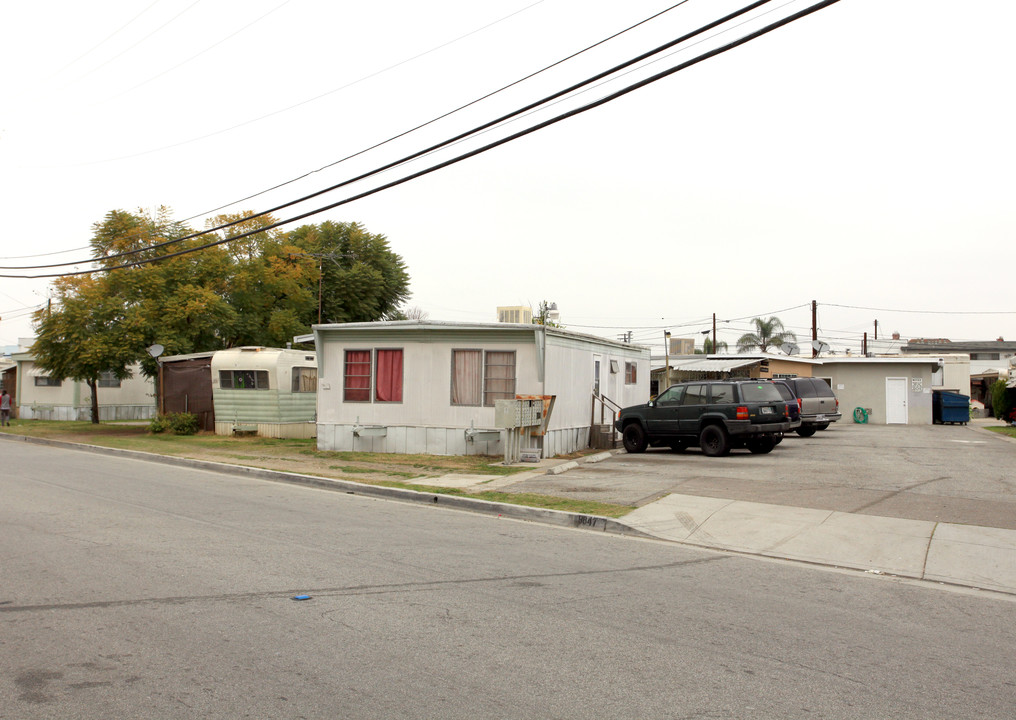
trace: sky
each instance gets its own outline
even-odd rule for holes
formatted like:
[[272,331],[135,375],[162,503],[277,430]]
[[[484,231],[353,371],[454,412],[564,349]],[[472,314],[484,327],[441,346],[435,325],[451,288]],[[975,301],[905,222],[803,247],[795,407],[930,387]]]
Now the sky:
[[[718,339],[733,347],[755,317],[777,316],[803,342],[810,340],[814,301],[819,337],[836,352],[860,350],[863,333],[958,340],[1016,340],[1012,263],[1016,222],[1016,103],[1011,102],[1016,4],[1004,0],[845,0],[589,110],[467,159],[285,226],[352,220],[385,237],[407,264],[414,306],[436,321],[494,322],[497,306],[556,303],[565,328],[612,339],[624,335],[662,355],[664,332],[701,341],[716,318]],[[748,4],[723,0],[521,0],[337,3],[303,0],[158,0],[61,2],[4,4],[6,34],[0,53],[0,197],[6,222],[0,240],[0,275],[37,275],[86,268],[91,227],[113,209],[149,211],[163,205],[198,230],[215,212],[260,211],[303,197],[442,142],[629,60]],[[527,115],[383,173],[275,213],[279,221],[367,192],[580,108],[815,4],[774,0],[725,25]],[[0,347],[32,335],[31,311],[47,303],[51,278],[0,278]],[[79,263],[63,268],[19,269],[59,262]]]

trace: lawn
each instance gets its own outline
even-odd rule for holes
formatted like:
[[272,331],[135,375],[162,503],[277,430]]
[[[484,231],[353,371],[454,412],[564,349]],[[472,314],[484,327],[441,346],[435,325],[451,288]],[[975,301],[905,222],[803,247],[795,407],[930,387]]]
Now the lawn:
[[99,446],[306,474],[367,484],[404,488],[434,494],[448,494],[507,503],[616,518],[631,512],[634,507],[551,496],[516,493],[503,490],[482,490],[483,482],[477,485],[475,490],[428,485],[426,480],[452,474],[489,476],[488,482],[509,476],[532,471],[532,467],[505,467],[497,456],[466,456],[406,455],[359,452],[317,451],[315,439],[277,439],[252,436],[239,437],[221,436],[204,432],[191,436],[149,433],[147,424],[99,423],[60,421],[15,420],[10,427],[2,428],[3,433]]

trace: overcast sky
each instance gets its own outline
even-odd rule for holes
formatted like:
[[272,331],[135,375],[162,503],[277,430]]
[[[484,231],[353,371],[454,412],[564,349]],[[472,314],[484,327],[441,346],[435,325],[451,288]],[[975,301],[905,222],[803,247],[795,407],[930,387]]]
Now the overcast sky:
[[[1016,3],[1006,0],[845,0],[604,105],[460,163],[292,225],[328,220],[357,221],[386,237],[408,265],[414,305],[436,320],[494,322],[496,306],[556,302],[566,328],[613,338],[631,330],[634,341],[662,351],[663,330],[700,340],[716,313],[720,339],[733,345],[755,316],[777,315],[803,340],[810,339],[811,301],[818,301],[819,338],[857,353],[864,331],[959,340],[1016,339],[1012,261],[1016,223],[1016,104],[1014,97]],[[308,176],[227,208],[262,210],[309,194],[442,141],[618,64],[743,5],[725,0],[692,0],[551,70],[350,161],[334,163],[489,94],[670,7],[677,0],[544,0],[324,2],[320,0],[148,0],[51,3],[5,2],[0,85],[0,196],[5,216],[0,266],[20,266],[87,259],[91,226],[111,210],[166,207],[198,229],[210,211],[303,176]],[[772,1],[703,40],[472,140],[276,214],[285,219],[395,180],[594,101],[814,3]],[[30,309],[46,303],[49,279],[0,279],[0,346],[31,335]],[[0,274],[41,274],[46,270],[0,270]]]

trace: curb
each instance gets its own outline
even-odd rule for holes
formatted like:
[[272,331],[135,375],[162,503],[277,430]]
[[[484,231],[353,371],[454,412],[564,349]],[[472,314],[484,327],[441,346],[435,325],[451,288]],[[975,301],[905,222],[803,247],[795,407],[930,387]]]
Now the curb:
[[350,494],[464,510],[476,513],[578,529],[592,530],[639,538],[659,540],[656,536],[632,527],[612,518],[489,501],[473,498],[430,493],[406,489],[362,484],[351,481],[187,458],[61,441],[0,433],[0,438],[14,442],[18,441],[46,446],[171,465],[269,481],[301,485]]

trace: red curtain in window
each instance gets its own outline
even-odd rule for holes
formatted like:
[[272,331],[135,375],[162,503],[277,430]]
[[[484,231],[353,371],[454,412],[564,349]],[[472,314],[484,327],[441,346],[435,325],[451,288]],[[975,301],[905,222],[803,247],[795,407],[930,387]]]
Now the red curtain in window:
[[400,348],[396,350],[377,350],[376,382],[375,399],[380,402],[401,402],[403,386],[403,352]]
[[371,350],[365,350],[359,351],[349,350],[345,352],[344,395],[344,401],[359,402],[370,402],[370,386]]

